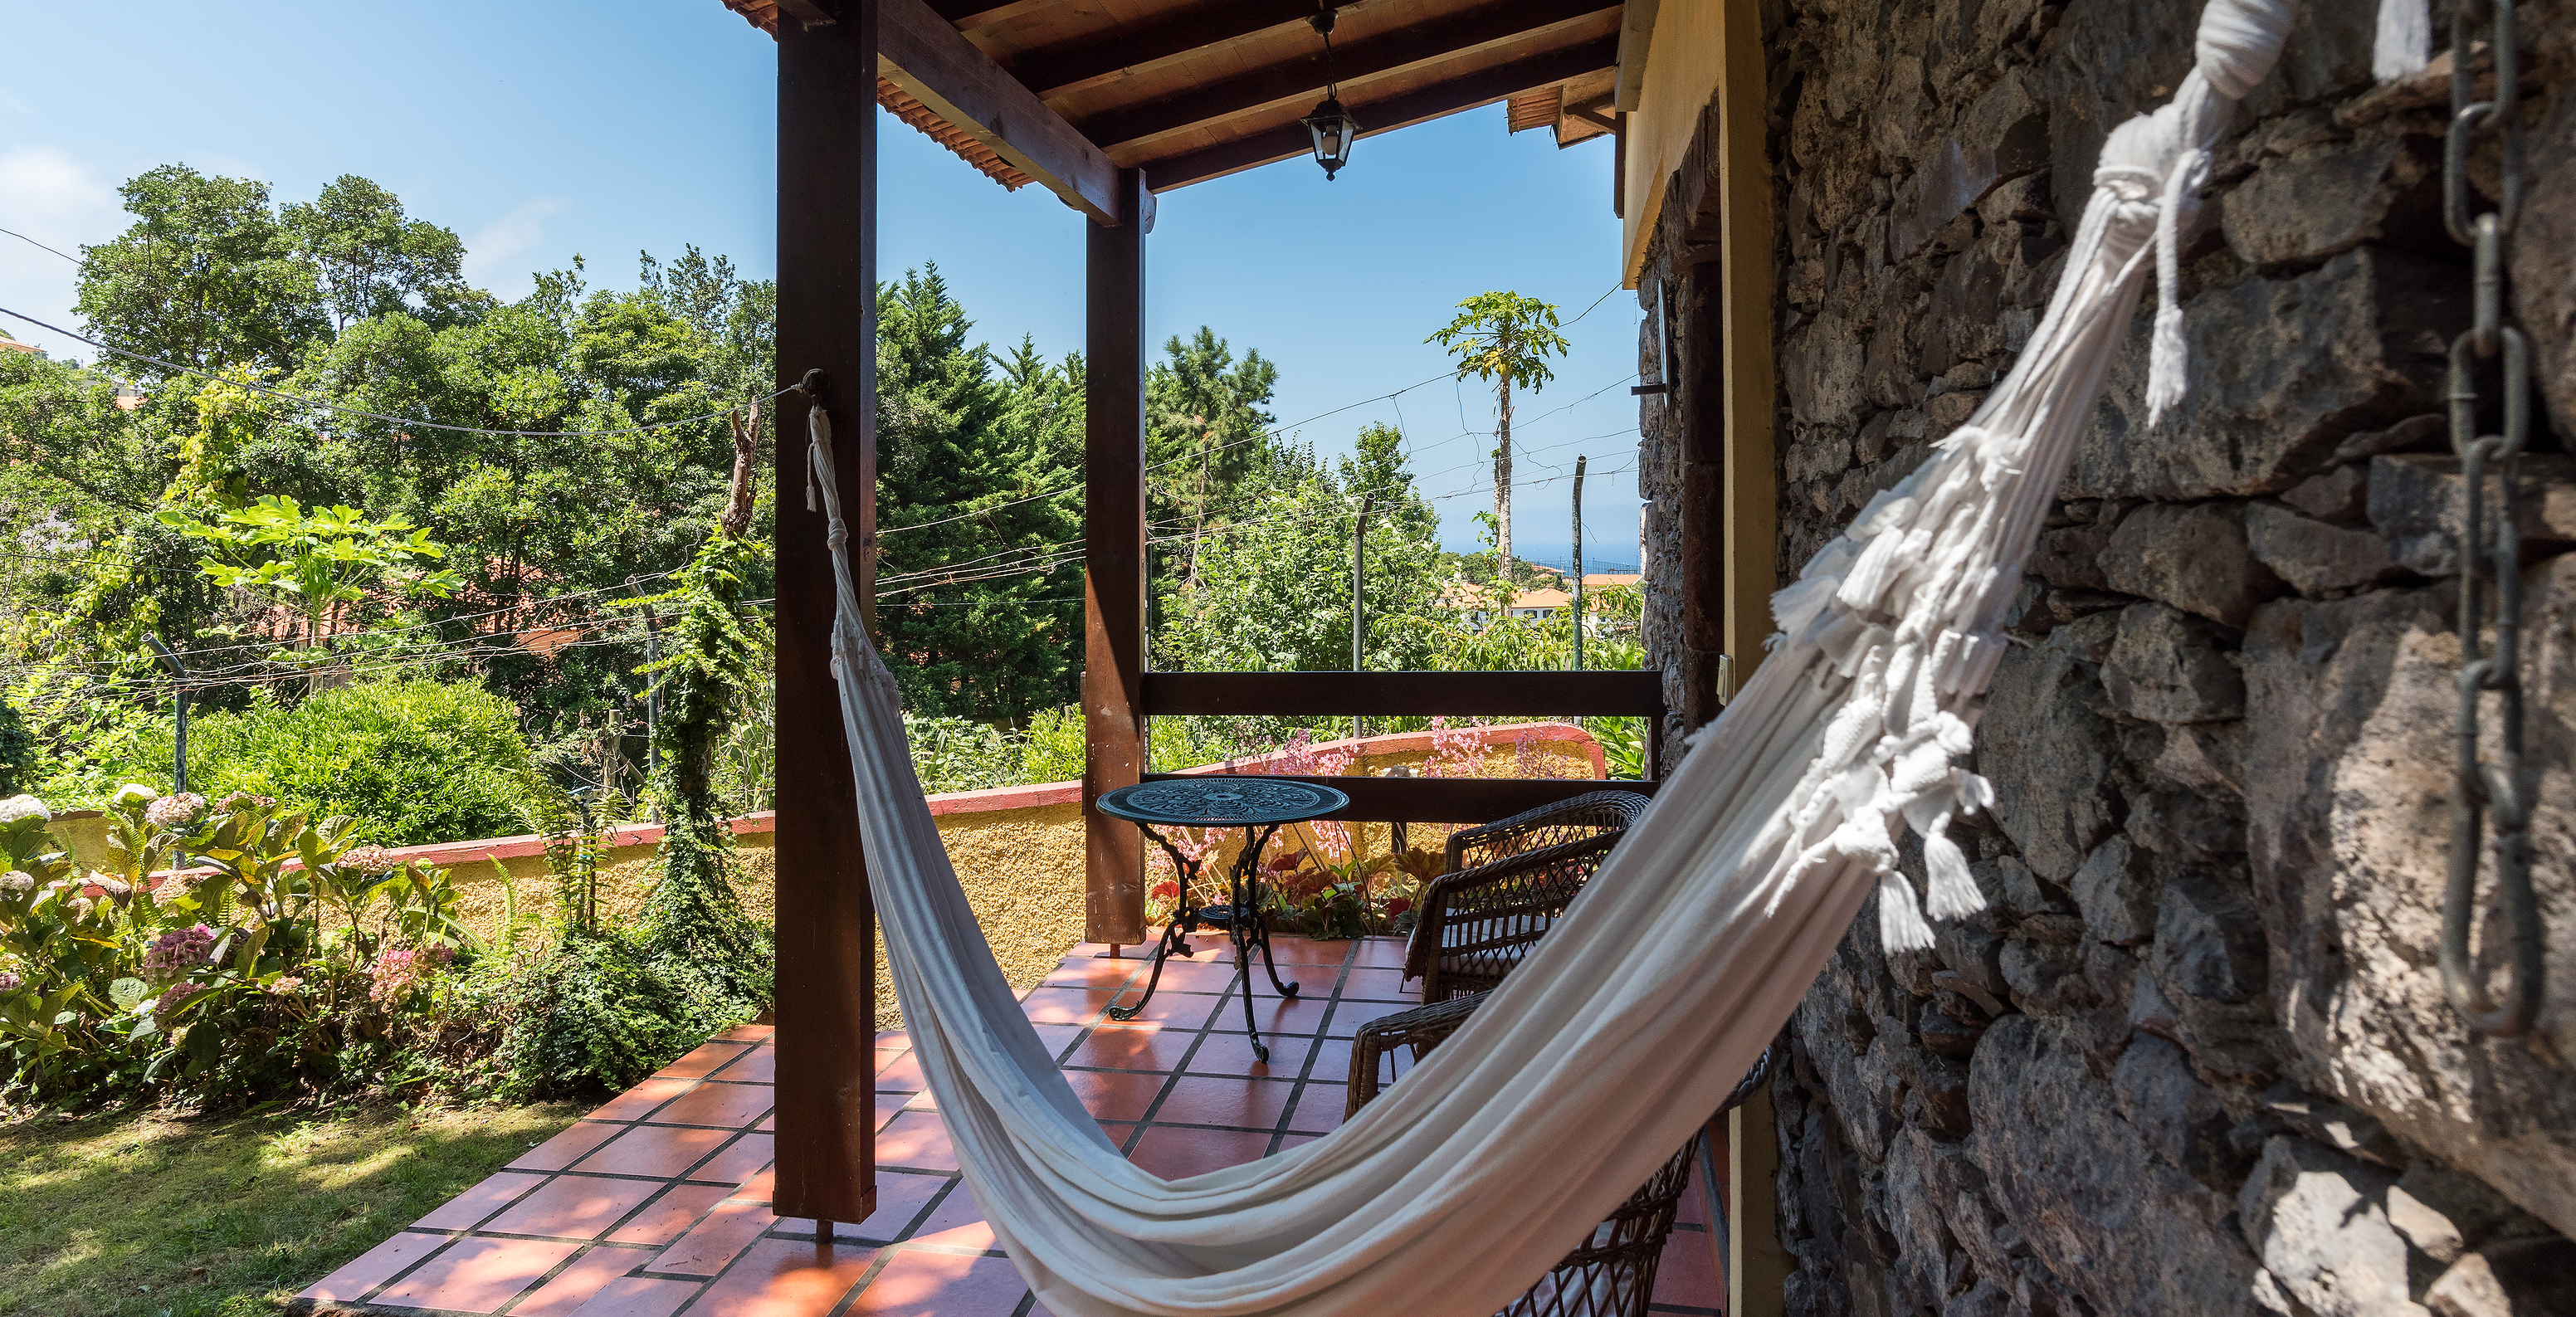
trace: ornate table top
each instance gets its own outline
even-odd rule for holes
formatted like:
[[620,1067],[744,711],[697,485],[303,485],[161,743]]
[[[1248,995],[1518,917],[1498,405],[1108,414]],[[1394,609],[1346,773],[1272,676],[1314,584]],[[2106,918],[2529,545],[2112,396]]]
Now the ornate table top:
[[1191,827],[1229,827],[1300,822],[1347,807],[1349,796],[1335,788],[1279,778],[1211,776],[1141,783],[1107,792],[1097,799],[1101,812],[1139,823]]

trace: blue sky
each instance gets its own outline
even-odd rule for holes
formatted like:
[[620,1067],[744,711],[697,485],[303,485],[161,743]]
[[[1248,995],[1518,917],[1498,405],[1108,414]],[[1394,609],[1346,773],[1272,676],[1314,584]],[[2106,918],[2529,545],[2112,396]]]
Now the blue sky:
[[[530,273],[586,257],[594,285],[631,285],[638,250],[673,256],[691,241],[760,277],[774,272],[774,62],[771,41],[711,0],[624,0],[546,5],[494,0],[314,7],[271,0],[130,0],[115,7],[13,5],[0,55],[0,226],[69,253],[122,231],[116,183],[165,162],[266,180],[280,200],[306,200],[340,173],[362,174],[394,190],[414,215],[455,228],[469,244],[468,275],[507,297],[525,293]],[[1615,289],[1619,227],[1608,206],[1611,146],[1600,140],[1560,153],[1546,133],[1506,134],[1500,105],[1359,142],[1351,166],[1329,185],[1310,161],[1290,161],[1165,194],[1148,253],[1148,329],[1157,341],[1202,325],[1279,363],[1278,419],[1291,424],[1443,375],[1443,355],[1422,341],[1466,295],[1507,287],[1583,313],[1555,384],[1518,407],[1515,534],[1522,557],[1563,560],[1573,455],[1588,452],[1586,565],[1635,563],[1635,295]],[[907,128],[882,123],[880,266],[888,274],[933,260],[997,348],[1028,334],[1050,355],[1080,348],[1082,220],[1039,187],[1007,193]],[[1490,506],[1491,394],[1447,379],[1300,426],[1299,437],[1332,454],[1370,419],[1401,426],[1452,548],[1474,547],[1473,513]],[[15,238],[0,236],[0,306],[71,324],[72,264]],[[3,320],[0,328],[69,357],[83,352]]]

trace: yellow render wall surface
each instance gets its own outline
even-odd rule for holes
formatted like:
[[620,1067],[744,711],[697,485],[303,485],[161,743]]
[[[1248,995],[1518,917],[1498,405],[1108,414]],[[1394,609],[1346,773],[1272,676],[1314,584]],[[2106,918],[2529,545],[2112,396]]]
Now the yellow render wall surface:
[[1623,223],[1622,268],[1625,285],[1634,288],[1660,213],[1666,185],[1690,148],[1702,114],[1717,87],[1722,71],[1726,0],[1664,0],[1658,9],[1637,108],[1626,116],[1625,176],[1621,179]]

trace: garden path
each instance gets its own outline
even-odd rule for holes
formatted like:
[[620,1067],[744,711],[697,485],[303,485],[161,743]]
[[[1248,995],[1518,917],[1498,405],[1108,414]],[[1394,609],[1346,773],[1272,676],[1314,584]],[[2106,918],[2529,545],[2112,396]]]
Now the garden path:
[[[773,1049],[767,1027],[743,1027],[708,1042],[303,1292],[297,1306],[311,1312],[519,1317],[813,1317],[868,1314],[971,1317],[1044,1317],[963,1185],[946,1133],[903,1033],[880,1034],[877,1054],[879,1211],[866,1222],[838,1224],[819,1246],[813,1222],[770,1213]],[[1102,1014],[1120,990],[1141,987],[1145,960],[1078,945],[1043,985],[1024,994],[1024,1008],[1105,1130],[1135,1162],[1169,1178],[1256,1159],[1322,1136],[1342,1121],[1351,1035],[1358,1024],[1419,1002],[1401,979],[1402,941],[1386,938],[1327,942],[1285,936],[1275,942],[1282,973],[1311,994],[1292,1001],[1254,995],[1272,1060],[1255,1066],[1231,994],[1231,950],[1209,938],[1194,961],[1172,961],[1144,1018],[1122,1026]],[[1654,1311],[1675,1314],[1715,1314],[1723,1305],[1703,1195],[1695,1182],[1664,1256]]]

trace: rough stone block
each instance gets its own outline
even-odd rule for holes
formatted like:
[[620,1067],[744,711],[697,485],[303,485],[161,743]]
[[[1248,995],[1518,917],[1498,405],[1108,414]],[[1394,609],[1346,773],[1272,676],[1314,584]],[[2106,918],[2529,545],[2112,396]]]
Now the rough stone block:
[[[2408,570],[2431,578],[2457,575],[2458,546],[2465,529],[2467,486],[2459,457],[2430,454],[2395,454],[2373,457],[2367,509],[2372,524],[2390,544],[2396,561]],[[2576,457],[2557,454],[2529,454],[2518,460],[2518,509],[2526,562],[2576,544]],[[2497,485],[2490,481],[2488,495],[2493,499]]]
[[[2458,656],[2448,587],[2377,591],[2334,602],[2281,601],[2260,611],[2241,651],[2248,684],[2246,782],[2251,870],[2271,950],[2270,994],[2279,1002],[2291,1072],[2304,1087],[2368,1114],[2400,1140],[2486,1182],[2563,1233],[2576,1231],[2576,1089],[2564,1064],[2521,1042],[2472,1037],[2447,1002],[2436,965],[2450,845],[2451,742]],[[2533,869],[2547,933],[2548,990],[2539,1019],[2548,1054],[2576,1054],[2576,875],[2564,861],[2576,832],[2576,561],[2576,557],[2558,557],[2526,573],[2524,676],[2536,846],[2545,859]],[[2502,937],[2484,897],[2473,935],[2482,967],[2492,973]]]
[[2226,198],[2222,229],[2232,250],[2244,261],[2257,266],[2314,260],[2380,236],[2383,222],[2401,195],[2419,187],[2434,170],[2406,138],[2385,138],[2377,141],[2331,145],[2267,164]]
[[2240,1192],[2240,1219],[2265,1268],[2285,1293],[2316,1313],[2352,1317],[2421,1313],[2409,1289],[2409,1244],[2389,1223],[2385,1203],[2394,1175],[2303,1139],[2281,1136],[2266,1143],[2262,1157]]
[[2119,827],[2122,806],[2110,783],[2117,749],[2117,729],[2095,711],[2102,697],[2100,685],[2086,665],[2067,652],[2015,648],[2000,662],[1980,728],[1977,762],[1998,793],[1993,815],[2035,874],[2061,884],[2070,879],[2093,847]]
[[2534,387],[2561,435],[2576,435],[2576,96],[2562,86],[2552,98],[2545,121],[2526,132],[2526,194],[2512,243],[2507,248],[2513,313],[2532,341]]
[[1943,229],[2004,181],[2048,167],[2048,129],[2045,111],[2032,94],[2021,70],[2012,70],[1966,109],[1953,133],[1932,148],[1911,186],[1890,235],[1890,260],[1903,261],[1924,248]]
[[2438,1317],[2561,1317],[2576,1310],[2576,1244],[2563,1239],[2543,1238],[2503,1242],[2465,1256],[2438,1278],[2425,1295],[2425,1306]]
[[2155,723],[2180,724],[2227,721],[2241,717],[2244,705],[2243,677],[2221,646],[2225,639],[2211,622],[2162,604],[2141,603],[2120,612],[2118,634],[2103,665],[2103,682],[2112,710]]
[[2097,940],[2120,945],[2136,945],[2153,937],[2162,887],[2149,859],[2124,836],[2114,836],[2095,849],[2074,877],[2072,887],[2089,935]]
[[2156,1154],[2173,1167],[2222,1193],[2233,1192],[2244,1162],[2226,1142],[2233,1121],[2216,1092],[2194,1074],[2188,1057],[2177,1044],[2150,1036],[2133,1042],[2123,1053],[2112,1074],[2112,1086],[2120,1112]]
[[2124,517],[2103,556],[2103,570],[2113,590],[2161,601],[2183,611],[2241,628],[2257,605],[2281,592],[2279,579],[2251,555],[2244,506],[2230,502],[2192,505],[2148,504]]
[[2284,502],[2313,518],[2338,524],[2357,524],[2365,518],[2367,506],[2367,467],[2358,464],[2339,467],[2303,482],[2281,495]]
[[2191,1313],[2207,1317],[2252,1317],[2255,1262],[2227,1220],[2234,1203],[2165,1160],[2120,1110],[2114,1088],[2091,1073],[2072,1024],[2017,1015],[1996,1022],[1971,1061],[1970,1102],[1974,1132],[1967,1143],[1996,1203],[2053,1283],[2081,1295],[2101,1314]]
[[2257,502],[2247,507],[2247,535],[2254,556],[2300,593],[2315,596],[2379,583],[2403,574],[2385,539],[2372,530],[2338,527],[2269,503]]
[[2140,766],[2150,778],[2197,790],[2221,792],[2241,797],[2244,789],[2243,749],[2246,730],[2241,722],[2177,725],[2164,728],[2159,750]]
[[2469,289],[2458,267],[2400,252],[2362,246],[2292,279],[2247,279],[2207,291],[2186,306],[2190,394],[2150,430],[2144,395],[2152,307],[2140,310],[2060,494],[2184,499],[2288,489],[2323,467],[2344,436],[2379,429],[2438,407],[2450,336],[2467,323]]

